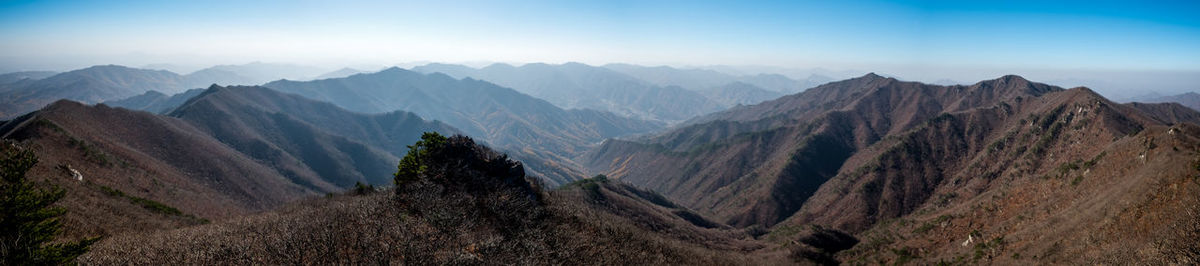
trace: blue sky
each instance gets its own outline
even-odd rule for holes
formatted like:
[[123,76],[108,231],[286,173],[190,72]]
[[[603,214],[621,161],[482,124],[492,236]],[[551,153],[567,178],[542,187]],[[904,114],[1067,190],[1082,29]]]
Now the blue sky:
[[6,70],[105,63],[132,64],[162,63],[193,64],[240,63],[255,61],[345,64],[391,64],[414,61],[582,62],[592,64],[619,62],[657,65],[758,65],[844,69],[1036,69],[1122,71],[1200,71],[1200,1],[1003,1],[993,2],[945,1],[386,1],[5,1],[0,4],[0,56]]

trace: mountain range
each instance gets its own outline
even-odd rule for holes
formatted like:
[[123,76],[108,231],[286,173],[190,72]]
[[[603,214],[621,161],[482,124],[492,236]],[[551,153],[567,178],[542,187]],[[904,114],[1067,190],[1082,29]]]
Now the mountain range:
[[[102,264],[227,263],[310,264],[359,263],[462,264],[492,262],[515,264],[577,263],[624,264],[980,264],[1061,264],[1190,263],[1199,257],[1200,215],[1193,210],[1200,202],[1200,114],[1178,99],[1165,103],[1115,103],[1087,88],[1061,88],[1009,75],[968,85],[932,85],[873,74],[807,88],[799,81],[776,75],[739,75],[700,69],[572,64],[493,65],[482,68],[436,64],[366,73],[347,68],[311,81],[279,80],[257,86],[197,85],[200,80],[235,80],[253,76],[248,69],[288,69],[268,64],[215,67],[186,75],[116,66],[100,66],[62,73],[12,73],[13,81],[0,84],[7,120],[0,122],[3,149],[30,149],[41,159],[29,174],[37,183],[65,188],[63,236],[69,240],[108,234],[81,262]],[[590,107],[563,108],[563,104],[589,103]],[[293,71],[312,77],[325,71]],[[565,102],[538,99],[539,92]]]
[[321,101],[326,101],[355,112],[376,113],[404,110],[415,113],[423,118],[441,121],[462,131],[466,135],[473,136],[525,160],[535,160],[548,162],[543,166],[531,165],[531,170],[547,178],[553,184],[563,184],[583,177],[571,159],[593,146],[608,138],[648,132],[663,126],[658,123],[622,117],[609,113],[590,110],[564,110],[542,100],[487,82],[468,78],[457,79],[441,74],[423,74],[398,68],[390,68],[374,73],[353,75],[349,77],[300,82],[283,80],[269,83],[263,86]]
[[[1114,103],[1085,88],[1064,89],[1009,76],[968,85],[944,86],[907,82],[871,74],[862,77],[831,83],[764,103],[740,107],[698,118],[668,132],[632,140],[610,140],[580,161],[592,171],[662,193],[669,199],[735,227],[771,227],[774,235],[789,240],[797,229],[818,226],[844,231],[875,244],[860,245],[838,255],[840,260],[860,262],[910,260],[918,257],[927,262],[977,260],[983,255],[993,262],[1018,263],[1022,254],[1041,254],[1043,260],[1074,258],[1127,260],[1138,255],[1090,253],[1084,233],[1098,226],[1113,229],[1102,238],[1106,245],[1118,245],[1134,231],[1107,222],[1153,213],[1171,221],[1187,221],[1190,217],[1170,211],[1186,207],[1192,200],[1172,202],[1161,209],[1151,209],[1159,192],[1171,184],[1191,182],[1187,161],[1195,159],[1195,112],[1177,105],[1124,105]],[[1171,222],[1156,221],[1128,225],[1173,232]],[[1128,246],[1149,247],[1157,245],[1152,238],[1138,238]],[[974,250],[941,243],[950,238]],[[1110,203],[1120,198],[1138,209]],[[1192,192],[1174,191],[1171,195],[1182,196]],[[1162,176],[1153,171],[1176,173]]]
[[457,78],[473,78],[512,88],[522,93],[548,101],[559,107],[571,109],[575,108],[605,111],[628,117],[665,122],[679,121],[699,115],[717,111],[724,108],[722,104],[707,98],[699,93],[677,86],[658,86],[606,68],[591,66],[579,63],[570,63],[555,65],[537,63],[518,66],[503,64],[494,64],[478,69],[460,65],[433,64],[415,67],[411,70],[423,73],[440,73]]
[[1185,106],[1194,110],[1200,110],[1200,94],[1193,92],[1186,93],[1168,96],[1164,96],[1137,100],[1137,102],[1154,103],[1160,103],[1173,102],[1181,104]]

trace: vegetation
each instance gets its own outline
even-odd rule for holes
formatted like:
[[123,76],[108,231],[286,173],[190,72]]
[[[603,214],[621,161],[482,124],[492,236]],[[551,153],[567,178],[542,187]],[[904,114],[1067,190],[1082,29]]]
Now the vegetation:
[[427,166],[425,163],[429,158],[432,152],[442,147],[448,139],[436,132],[425,132],[419,141],[412,145],[408,146],[409,150],[399,163],[398,170],[394,175],[394,184],[398,187],[409,183],[418,179],[419,176],[427,170]]
[[178,209],[156,201],[144,198],[128,195],[122,191],[104,186],[100,186],[100,189],[110,196],[125,198],[129,200],[130,202],[157,213],[168,215],[181,216],[185,215]]
[[5,142],[0,160],[0,176],[3,180],[0,186],[0,263],[8,265],[43,265],[72,263],[76,258],[89,250],[89,246],[100,238],[91,238],[73,242],[65,241],[54,241],[55,236],[61,231],[62,224],[59,218],[66,212],[63,208],[51,206],[65,195],[65,191],[59,188],[45,189],[36,188],[34,184],[26,178],[26,174],[37,162],[36,156],[30,151],[21,149],[10,143]]

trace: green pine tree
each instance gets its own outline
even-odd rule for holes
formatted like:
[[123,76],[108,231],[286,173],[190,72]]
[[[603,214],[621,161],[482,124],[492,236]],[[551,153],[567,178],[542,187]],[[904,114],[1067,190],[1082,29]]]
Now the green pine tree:
[[424,162],[431,152],[446,143],[448,138],[435,132],[424,132],[420,140],[413,145],[408,145],[409,151],[400,161],[398,165],[398,170],[394,175],[394,184],[398,187],[410,182],[417,180],[419,176],[427,167]]
[[100,238],[91,238],[76,242],[49,244],[61,230],[61,222],[58,218],[66,212],[64,208],[51,206],[65,195],[65,191],[59,188],[39,189],[24,175],[37,163],[37,158],[32,152],[21,149],[10,143],[3,143],[4,147],[0,147],[0,184],[0,265],[29,265],[72,264],[77,257],[88,251],[89,246]]

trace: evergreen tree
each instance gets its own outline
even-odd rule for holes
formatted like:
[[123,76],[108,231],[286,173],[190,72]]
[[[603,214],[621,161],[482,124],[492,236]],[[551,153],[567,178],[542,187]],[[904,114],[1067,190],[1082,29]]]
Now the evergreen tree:
[[65,195],[65,191],[59,188],[43,189],[36,188],[32,181],[27,180],[25,175],[37,162],[36,156],[31,152],[17,147],[10,143],[4,143],[0,153],[0,229],[0,264],[9,265],[31,265],[70,264],[80,255],[88,251],[88,247],[100,238],[91,238],[76,242],[48,244],[61,230],[61,222],[58,218],[66,212],[64,208],[51,206]]
[[420,140],[413,145],[408,145],[409,151],[400,161],[398,165],[398,170],[394,175],[394,185],[401,186],[409,182],[417,180],[420,174],[424,172],[427,166],[423,163],[428,157],[432,150],[439,148],[447,142],[447,137],[435,132],[424,132]]

